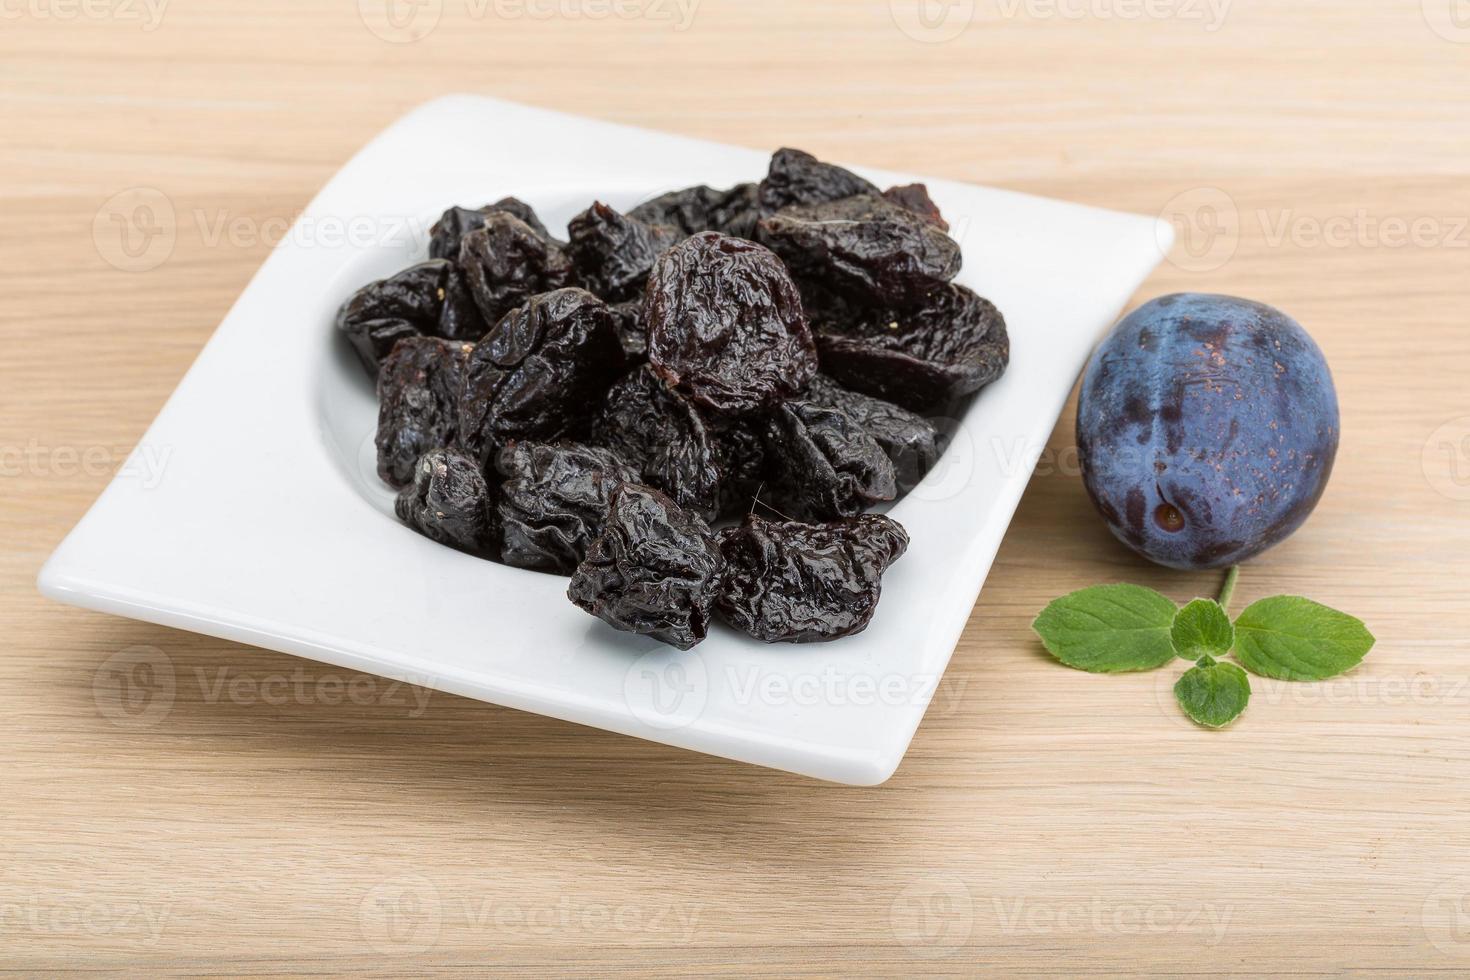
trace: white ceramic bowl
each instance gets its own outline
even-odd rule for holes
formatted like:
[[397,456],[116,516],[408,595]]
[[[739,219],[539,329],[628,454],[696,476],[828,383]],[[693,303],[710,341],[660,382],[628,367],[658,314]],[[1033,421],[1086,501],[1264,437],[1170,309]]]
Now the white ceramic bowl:
[[425,257],[427,226],[450,204],[478,205],[512,193],[534,205],[554,232],[595,197],[622,208],[663,191],[698,183],[722,186],[762,177],[770,154],[645,131],[477,97],[453,96],[431,102],[400,120],[356,156],[315,199],[221,324],[124,468],[46,564],[38,584],[49,597],[93,609],[236,640],[521,709],[757,764],[853,784],[880,784],[896,769],[947,664],[1018,501],[1089,350],[1168,247],[1171,231],[1154,220],[941,180],[853,168],[882,186],[925,179],[964,250],[961,282],[993,300],[1008,318],[1012,366],[956,420],[954,443],[937,469],[889,512],[910,531],[912,547],[889,572],[874,623],[862,635],[827,644],[767,646],[722,627],[687,654],[612,629],[568,603],[565,579],[492,564],[435,544],[394,521],[391,492],[375,476],[372,440],[377,411],[372,386],[332,324],[336,309],[357,287]]

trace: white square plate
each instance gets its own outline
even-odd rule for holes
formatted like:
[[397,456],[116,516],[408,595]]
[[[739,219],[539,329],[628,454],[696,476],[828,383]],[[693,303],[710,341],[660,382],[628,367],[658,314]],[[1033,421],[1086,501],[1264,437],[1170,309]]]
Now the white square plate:
[[964,250],[962,282],[996,302],[1008,320],[1013,350],[1009,371],[968,406],[942,464],[889,512],[910,531],[912,547],[886,577],[881,605],[867,632],[832,644],[766,646],[721,627],[689,654],[616,631],[569,605],[565,579],[486,563],[424,539],[392,519],[392,495],[374,473],[375,400],[371,385],[332,324],[336,308],[355,289],[425,256],[425,228],[450,204],[476,205],[511,194],[530,202],[554,231],[596,197],[622,209],[661,191],[698,183],[723,186],[763,176],[769,154],[589,120],[478,97],[452,96],[429,103],[400,120],[356,156],[325,188],[266,262],[197,359],[123,470],[49,560],[38,580],[42,593],[71,604],[235,640],[626,734],[838,782],[877,785],[895,771],[936,688],[1036,461],[1092,345],[1160,258],[1171,232],[1157,221],[954,182],[855,168],[881,186],[925,179]]

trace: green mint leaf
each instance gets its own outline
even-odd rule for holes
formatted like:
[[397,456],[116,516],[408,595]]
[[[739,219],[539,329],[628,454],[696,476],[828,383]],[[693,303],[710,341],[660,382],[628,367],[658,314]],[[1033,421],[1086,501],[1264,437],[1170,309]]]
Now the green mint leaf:
[[1360,620],[1305,598],[1296,596],[1276,596],[1257,601],[1245,609],[1235,621],[1237,658],[1248,670],[1261,676],[1290,681],[1322,680],[1340,674],[1358,665],[1376,640]]
[[1048,652],[1068,666],[1095,673],[1112,673],[1154,669],[1175,658],[1170,633],[1177,607],[1170,599],[1150,589],[1128,584],[1089,587],[1053,600],[1032,623]]
[[1207,655],[1199,659],[1197,665],[1182,675],[1174,687],[1175,696],[1186,715],[1202,726],[1218,729],[1230,724],[1245,710],[1250,698],[1250,688],[1247,673],[1234,663],[1219,663]]
[[1223,656],[1229,652],[1235,641],[1234,628],[1224,610],[1214,599],[1195,599],[1180,609],[1174,617],[1171,629],[1171,638],[1174,649],[1180,657],[1193,661],[1207,655]]

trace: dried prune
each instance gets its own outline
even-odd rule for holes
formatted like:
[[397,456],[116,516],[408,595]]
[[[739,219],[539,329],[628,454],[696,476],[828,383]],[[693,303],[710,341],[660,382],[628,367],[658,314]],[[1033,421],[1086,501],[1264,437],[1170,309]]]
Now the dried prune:
[[676,390],[716,413],[743,414],[769,408],[803,388],[816,371],[815,351],[797,288],[780,260],[769,250],[753,242],[710,232],[696,234],[660,255],[649,278],[644,314],[649,333],[649,360],[662,378]]
[[927,419],[892,403],[844,388],[820,373],[810,385],[803,398],[822,406],[839,410],[855,421],[885,452],[893,464],[899,493],[903,493],[913,488],[932,467],[940,455],[938,429]]
[[488,328],[470,297],[460,272],[451,262],[433,260],[412,266],[393,276],[370,284],[358,290],[340,309],[336,324],[346,335],[370,374],[377,375],[380,364],[400,339],[416,336],[437,336],[453,340],[477,340]]
[[643,297],[609,305],[609,310],[614,319],[614,326],[625,356],[625,361],[630,365],[645,361],[647,354],[647,332],[643,317]]
[[725,190],[717,190],[704,184],[666,193],[637,206],[629,212],[629,216],[651,224],[673,227],[686,236],[705,231],[716,231],[736,237],[752,238],[760,215],[757,183],[744,183]]
[[501,561],[517,567],[569,574],[582,562],[592,541],[601,533],[612,492],[619,483],[638,481],[637,473],[606,449],[568,443],[556,444],[520,442],[503,449],[495,458],[495,469],[502,478],[496,509],[501,531]]
[[772,521],[750,515],[742,525],[721,531],[717,537],[726,565],[717,608],[724,619],[734,627],[764,642],[809,642],[829,640],[857,633],[868,627],[880,597],[882,573],[906,551],[909,538],[901,525],[886,517],[872,514],[820,525]]
[[412,482],[419,457],[428,450],[456,445],[458,399],[464,367],[475,345],[413,335],[400,341],[384,362],[378,378],[379,417],[375,441],[379,477],[396,488]]
[[431,258],[457,260],[464,235],[482,226],[484,218],[489,209],[485,208],[475,209],[455,206],[446,210],[430,229],[429,254]]
[[468,233],[481,227],[486,216],[491,212],[500,211],[508,213],[522,221],[544,240],[555,242],[532,208],[517,198],[509,197],[477,209],[453,207],[445,211],[439,220],[431,227],[429,251],[430,257],[455,260],[459,257],[462,239]]
[[672,228],[648,223],[620,213],[606,204],[598,202],[570,220],[568,227],[570,242],[568,248],[582,282],[588,289],[610,302],[632,299],[642,293],[649,272],[659,254],[678,240],[679,232]]
[[882,196],[889,201],[924,218],[940,229],[947,232],[950,227],[937,206],[930,197],[926,185],[922,183],[913,183],[906,185],[896,185],[883,191]]
[[721,420],[713,428],[718,464],[722,474],[720,490],[720,513],[725,516],[748,513],[765,484],[769,481],[771,468],[764,433],[768,421],[765,416],[748,416]]
[[619,630],[647,635],[685,651],[706,637],[724,563],[718,546],[705,521],[655,489],[625,482],[613,492],[604,527],[571,579],[567,594],[573,603]]
[[512,215],[526,224],[541,237],[551,242],[563,244],[553,237],[530,205],[513,196],[509,196],[485,207],[485,211],[503,211]]
[[766,432],[768,454],[779,462],[770,488],[775,507],[792,518],[821,520],[856,516],[875,504],[896,498],[897,488],[894,466],[881,446],[856,422],[841,411],[806,401],[789,401],[773,413]]
[[481,225],[463,236],[458,263],[463,270],[475,301],[487,323],[494,323],[510,310],[519,306],[535,295],[573,285],[574,275],[571,261],[561,246],[505,210],[493,210],[484,215]]
[[690,403],[668,388],[648,365],[643,365],[626,376],[612,387],[600,412],[592,421],[593,442],[610,448],[622,460],[641,472],[643,482],[667,493],[680,506],[693,510],[707,520],[713,520],[719,509],[721,477],[714,440],[701,417]]
[[960,248],[948,235],[923,218],[876,195],[860,195],[817,204],[792,206],[761,220],[758,227],[759,239],[780,255],[795,276],[813,280],[833,290],[863,302],[887,306],[903,306],[916,302],[957,275],[961,264]]
[[[793,149],[776,152],[764,181],[719,189],[702,184],[659,195],[624,214],[598,201],[571,221],[567,243],[552,237],[530,206],[512,197],[478,208],[449,208],[432,228],[429,261],[358,292],[337,319],[380,385],[379,469],[400,490],[394,509],[406,524],[437,542],[511,566],[570,574],[570,600],[615,627],[688,649],[706,637],[712,612],[767,643],[824,641],[866,629],[880,595],[882,575],[909,545],[906,531],[890,519],[862,513],[916,484],[935,463],[942,443],[934,424],[917,414],[980,388],[1004,371],[1009,353],[1005,322],[991,304],[951,281],[960,267],[960,251],[923,183],[880,189],[854,173]],[[744,523],[714,536],[709,521],[732,515]]]
[[981,388],[1001,375],[1009,362],[1009,342],[1004,318],[995,306],[963,286],[950,285],[934,292],[922,305],[906,311],[869,310],[854,321],[819,323],[818,338],[823,371],[848,388],[890,401],[915,411],[925,411]]
[[468,553],[485,557],[493,555],[495,548],[490,490],[482,470],[477,462],[453,450],[435,449],[423,454],[415,468],[412,485],[403,489],[395,500],[395,513],[404,523],[430,539]]
[[791,205],[823,203],[861,194],[879,194],[878,187],[842,167],[820,161],[810,153],[790,148],[782,148],[773,155],[767,175],[759,185],[758,198],[761,211],[768,215]]
[[465,369],[459,409],[459,440],[464,449],[485,463],[495,448],[513,439],[553,439],[579,436],[611,383],[623,370],[622,351],[607,306],[583,289],[572,287],[538,295],[505,315],[477,345]]

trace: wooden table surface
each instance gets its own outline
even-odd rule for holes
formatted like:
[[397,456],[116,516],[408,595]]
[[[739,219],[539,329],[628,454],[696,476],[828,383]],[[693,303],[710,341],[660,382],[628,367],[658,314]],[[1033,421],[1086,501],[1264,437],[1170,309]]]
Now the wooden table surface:
[[[0,418],[5,650],[0,662],[0,964],[23,972],[260,973],[702,973],[1299,974],[1344,971],[1406,976],[1470,972],[1470,401],[1466,286],[1470,279],[1470,23],[1450,0],[958,0],[918,16],[907,0],[421,0],[389,17],[375,1],[206,0],[4,0],[0,5]],[[1247,567],[1236,601],[1301,592],[1364,617],[1380,641],[1362,668],[1332,683],[1262,686],[1240,723],[1218,735],[1183,724],[1169,698],[1175,671],[1106,679],[1062,669],[1043,656],[1027,625],[1049,598],[1089,583],[1130,579],[1183,599],[1216,589],[1218,575],[1164,572],[1131,557],[1107,535],[1076,479],[1069,407],[1010,530],[937,698],[895,778],[875,790],[834,787],[423,690],[405,690],[277,653],[63,607],[35,594],[36,570],[110,478],[291,218],[357,147],[414,104],[449,91],[476,92],[763,149],[794,143],[828,157],[1178,218],[1189,235],[1133,301],[1184,288],[1237,293],[1281,306],[1307,326],[1331,359],[1343,407],[1344,440],[1330,490],[1302,532]],[[107,673],[120,657],[158,660],[176,679],[176,698],[163,713],[128,715]],[[163,195],[161,254],[132,209],[140,187]]]

